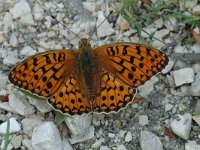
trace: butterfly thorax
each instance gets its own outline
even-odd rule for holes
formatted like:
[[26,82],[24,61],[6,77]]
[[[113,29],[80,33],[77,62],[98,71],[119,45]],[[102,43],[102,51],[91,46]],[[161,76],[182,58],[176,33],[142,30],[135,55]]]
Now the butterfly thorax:
[[82,39],[80,43],[80,49],[77,54],[77,73],[81,76],[79,77],[80,81],[79,82],[81,89],[85,90],[83,92],[83,93],[87,99],[91,101],[95,99],[97,95],[97,91],[99,84],[99,76],[100,72],[98,58],[95,54],[91,46],[87,41],[86,39]]

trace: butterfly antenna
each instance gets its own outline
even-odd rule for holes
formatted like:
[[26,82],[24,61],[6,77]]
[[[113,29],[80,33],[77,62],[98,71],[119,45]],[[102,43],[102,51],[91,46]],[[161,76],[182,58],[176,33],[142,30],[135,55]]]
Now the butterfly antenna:
[[108,18],[113,12],[114,11],[110,11],[110,12],[104,20],[95,28],[89,36],[88,41],[95,32],[95,30],[97,30],[99,26],[101,26]]
[[81,39],[77,34],[70,29],[64,24],[58,21],[55,16],[51,15],[51,17],[55,20],[56,20],[57,23],[59,23],[72,33],[80,39]]

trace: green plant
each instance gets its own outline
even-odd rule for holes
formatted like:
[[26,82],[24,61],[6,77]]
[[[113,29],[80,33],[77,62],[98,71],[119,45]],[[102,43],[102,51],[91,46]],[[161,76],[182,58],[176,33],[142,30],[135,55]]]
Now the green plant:
[[7,119],[7,125],[6,130],[5,141],[4,145],[3,150],[7,150],[8,146],[11,141],[10,134],[10,121],[11,120]]

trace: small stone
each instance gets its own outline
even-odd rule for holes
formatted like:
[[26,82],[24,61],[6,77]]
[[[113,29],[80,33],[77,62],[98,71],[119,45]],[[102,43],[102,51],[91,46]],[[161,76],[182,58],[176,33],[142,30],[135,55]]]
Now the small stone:
[[2,44],[5,40],[4,36],[1,34],[0,35],[0,44]]
[[[15,133],[20,131],[21,129],[21,125],[17,122],[15,118],[11,118],[9,119],[10,123],[10,128],[9,133]],[[0,133],[5,134],[6,134],[7,124],[7,122],[3,122],[5,123],[0,124]]]
[[154,32],[156,32],[157,29],[154,27],[150,25],[151,26],[147,26],[147,27],[143,29],[141,33],[142,37],[147,38],[151,36]]
[[13,33],[10,38],[10,45],[14,47],[18,47],[18,39],[17,38]]
[[24,133],[30,136],[31,138],[33,130],[33,129],[38,126],[42,125],[43,121],[37,118],[25,118],[20,122],[22,123],[23,133]]
[[11,29],[13,24],[13,19],[11,14],[8,12],[4,15],[3,22],[3,26],[4,24],[3,29],[3,33],[6,34],[9,32],[11,26]]
[[30,13],[29,13],[22,15],[20,18],[20,22],[28,25],[35,25],[32,14]]
[[179,86],[187,83],[191,83],[194,82],[194,76],[193,69],[191,68],[182,68],[184,69],[177,70],[172,72],[175,82],[176,86]]
[[160,18],[154,21],[154,23],[156,28],[162,28],[164,24],[163,21],[163,20],[164,19]]
[[112,150],[107,146],[102,146],[101,145],[100,150]]
[[197,64],[193,64],[192,67],[194,74],[198,73],[199,71],[200,73],[200,64],[198,62]]
[[154,35],[156,38],[161,39],[165,37],[165,36],[169,34],[170,31],[167,29],[163,29],[156,31]]
[[188,51],[187,47],[179,45],[176,45],[174,48],[174,52],[177,53],[187,53]]
[[44,10],[41,6],[40,4],[36,3],[34,7],[33,8],[33,15],[35,20],[41,21],[44,17]]
[[12,92],[9,96],[9,104],[14,110],[15,111],[19,114],[23,116],[29,115],[34,113],[34,109],[33,106],[30,105],[24,97],[19,95],[14,95]]
[[43,113],[47,113],[53,110],[54,109],[50,106],[46,100],[47,99],[41,99],[39,100],[32,97],[29,97],[28,95],[28,100],[30,104],[34,105],[37,109],[38,110]]
[[132,136],[131,132],[127,132],[126,136],[125,137],[125,142],[129,142],[132,141]]
[[19,2],[18,0],[18,4],[17,2],[11,10],[10,8],[10,13],[12,14],[14,19],[15,19],[22,16],[23,15],[29,13],[31,13],[31,9],[29,5],[26,0],[20,0]]
[[22,144],[24,146],[29,150],[33,150],[32,144],[32,140],[27,139],[23,139]]
[[200,53],[200,45],[195,44],[191,46],[191,48],[192,52],[196,53]]
[[35,54],[36,54],[37,51],[33,49],[33,48],[29,46],[26,46],[20,50],[20,54],[23,55],[27,56],[31,56]]
[[143,85],[138,88],[140,92],[139,95],[145,97],[149,95],[154,89],[154,84],[158,82],[159,80],[157,76],[153,76],[152,78]]
[[198,99],[194,105],[193,111],[195,112],[193,113],[200,113],[200,99]]
[[125,146],[123,145],[118,145],[116,149],[114,150],[127,150]]
[[139,115],[139,124],[142,126],[144,126],[148,124],[149,123],[148,120],[148,116],[146,115]]
[[113,133],[108,133],[108,137],[113,139],[115,136],[115,134]]
[[197,115],[192,116],[192,118],[200,127],[200,114],[195,114]]
[[179,88],[181,89],[181,93],[185,96],[191,95],[190,94],[190,86],[188,85],[183,85]]
[[190,134],[191,128],[192,118],[191,114],[188,113],[184,115],[176,115],[176,117],[172,118],[171,117],[170,123],[172,131],[177,135],[182,138],[186,140],[188,139]]
[[[114,34],[115,32],[109,23],[105,18],[102,11],[99,11],[98,15],[98,19],[96,23],[96,27],[98,27],[97,30],[97,34],[98,38],[104,37]],[[101,23],[103,22],[104,20],[104,23],[102,24]],[[100,26],[99,26],[100,24],[102,25]]]
[[196,141],[187,141],[189,142],[185,144],[185,150],[200,150],[200,145],[198,145],[197,146]]
[[88,10],[90,12],[95,12],[95,10],[96,6],[94,2],[89,2],[85,1],[87,2],[82,2],[84,8]]
[[148,131],[141,131],[140,145],[141,145],[142,150],[163,150],[162,144],[160,139],[158,138],[160,137],[155,136],[155,135]]
[[22,141],[22,135],[13,135],[12,138],[11,142],[14,148],[16,149],[20,148]]
[[166,104],[165,105],[165,112],[170,111],[173,107],[173,105],[168,103]]
[[104,144],[105,140],[104,138],[101,138],[98,140],[94,143],[93,143],[91,147],[95,149],[98,149],[102,144],[103,142]]
[[21,60],[19,58],[13,55],[9,55],[3,59],[3,64],[10,65],[15,65]]
[[162,42],[158,40],[153,40],[152,45],[152,47],[159,49],[163,47],[164,46],[166,45]]
[[70,139],[69,139],[71,144],[72,144],[85,141],[86,140],[91,139],[94,135],[94,128],[95,127],[91,126],[92,116],[90,115],[82,115],[84,116],[67,117],[65,121],[65,122],[72,134]]
[[183,0],[179,1],[180,6],[180,10],[184,10],[185,8],[190,9],[191,9],[196,5],[197,5],[198,0],[188,0],[182,1]]
[[17,113],[9,104],[8,102],[0,102],[0,108],[9,112],[16,113]]
[[68,140],[64,139],[62,143],[63,143],[63,144],[64,149],[62,150],[73,150],[72,146],[71,145]]
[[168,64],[161,72],[164,74],[168,73],[172,68],[174,66],[175,62],[176,61],[170,60],[168,63]]
[[200,96],[200,83],[199,85],[200,81],[200,71],[195,75],[195,79],[193,83],[191,84],[190,89],[190,94],[193,96]]
[[35,150],[47,149],[50,150],[63,150],[63,147],[61,139],[59,132],[59,131],[53,122],[46,122],[41,125],[34,128],[32,136],[32,145]]
[[130,25],[127,20],[126,20],[120,15],[117,20],[116,23],[117,24],[119,25],[121,31],[130,29]]
[[174,31],[177,27],[177,19],[173,16],[171,16],[166,19],[168,20],[165,20],[164,24],[167,29],[171,31]]

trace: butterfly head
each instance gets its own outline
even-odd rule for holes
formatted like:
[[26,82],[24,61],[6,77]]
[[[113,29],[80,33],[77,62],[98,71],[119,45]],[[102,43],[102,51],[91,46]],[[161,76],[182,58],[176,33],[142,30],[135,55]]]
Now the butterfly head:
[[79,48],[82,49],[90,49],[91,47],[90,43],[89,43],[87,38],[82,38],[80,42],[79,43]]

